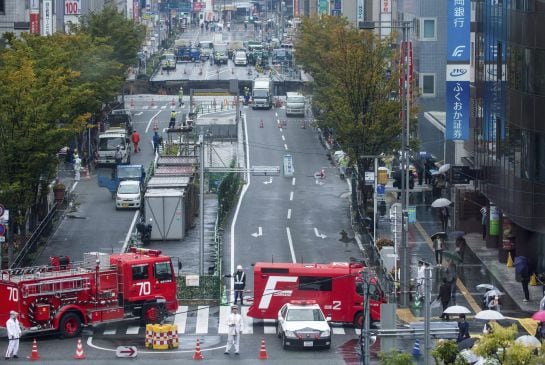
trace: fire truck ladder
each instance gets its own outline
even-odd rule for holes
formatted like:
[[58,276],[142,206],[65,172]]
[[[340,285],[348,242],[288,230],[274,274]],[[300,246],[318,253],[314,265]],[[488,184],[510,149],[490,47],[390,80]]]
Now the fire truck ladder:
[[56,295],[81,291],[90,289],[90,278],[86,277],[68,277],[66,278],[62,278],[51,280],[39,281],[31,283],[26,283],[22,286],[24,297],[44,296],[51,295]]

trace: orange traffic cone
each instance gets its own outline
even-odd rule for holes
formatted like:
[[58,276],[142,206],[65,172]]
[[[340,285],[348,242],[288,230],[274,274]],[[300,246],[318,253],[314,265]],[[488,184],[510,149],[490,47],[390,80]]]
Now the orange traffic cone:
[[82,344],[81,339],[78,339],[78,341],[75,356],[74,354],[74,359],[85,359],[86,357],[84,353],[84,352]]
[[36,339],[34,339],[33,342],[32,351],[30,356],[27,356],[27,359],[34,361],[39,360],[40,358],[37,347]]
[[269,359],[268,358],[268,357],[266,349],[265,342],[264,338],[262,338],[259,355],[258,354],[258,359],[263,360]]
[[202,354],[201,353],[199,340],[197,337],[196,343],[195,354],[194,352],[193,359],[196,360],[202,360],[203,358]]

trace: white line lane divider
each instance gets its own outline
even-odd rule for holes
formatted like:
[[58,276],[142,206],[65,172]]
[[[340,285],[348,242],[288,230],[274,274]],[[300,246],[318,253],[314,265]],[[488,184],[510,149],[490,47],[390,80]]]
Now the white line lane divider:
[[161,112],[161,110],[160,110],[152,116],[148,122],[147,126],[146,127],[145,133],[148,133],[150,127],[156,116],[157,117]]
[[295,186],[296,180],[296,179],[294,176],[292,179],[292,186]]
[[290,251],[293,263],[296,263],[296,257],[294,251],[293,243],[291,235],[291,232],[289,227],[286,227],[286,229]]
[[288,208],[287,218],[288,220],[291,219],[291,211],[292,213],[291,207],[289,210]]
[[294,196],[294,192],[292,191],[290,192],[290,196],[289,200],[292,201],[293,201]]
[[283,135],[281,136],[283,141],[285,141],[285,136]]
[[285,151],[286,150],[288,150],[288,148],[287,144],[284,144]]

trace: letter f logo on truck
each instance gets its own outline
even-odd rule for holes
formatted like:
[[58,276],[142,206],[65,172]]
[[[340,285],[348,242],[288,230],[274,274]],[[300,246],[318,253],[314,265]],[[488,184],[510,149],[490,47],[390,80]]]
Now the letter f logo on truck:
[[293,283],[297,281],[297,277],[281,276],[270,276],[267,281],[259,305],[258,309],[268,309],[273,295],[284,296],[291,296],[293,290],[276,290],[276,284],[280,282],[286,282]]

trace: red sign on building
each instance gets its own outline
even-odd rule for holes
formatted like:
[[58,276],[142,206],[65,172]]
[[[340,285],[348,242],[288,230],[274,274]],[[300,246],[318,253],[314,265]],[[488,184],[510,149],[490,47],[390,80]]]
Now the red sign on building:
[[31,34],[40,34],[40,25],[39,20],[40,14],[38,13],[30,13],[30,30],[29,30]]

